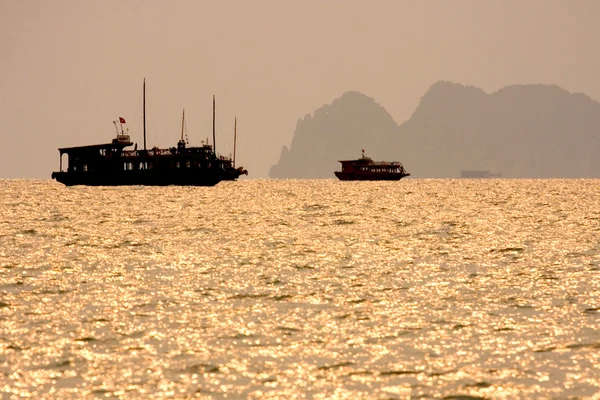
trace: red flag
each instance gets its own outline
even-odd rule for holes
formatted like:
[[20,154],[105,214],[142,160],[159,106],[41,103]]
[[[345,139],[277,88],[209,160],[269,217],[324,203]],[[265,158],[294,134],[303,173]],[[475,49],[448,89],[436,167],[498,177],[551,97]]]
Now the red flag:
[[119,117],[120,123],[122,124],[126,123],[125,119],[123,117]]

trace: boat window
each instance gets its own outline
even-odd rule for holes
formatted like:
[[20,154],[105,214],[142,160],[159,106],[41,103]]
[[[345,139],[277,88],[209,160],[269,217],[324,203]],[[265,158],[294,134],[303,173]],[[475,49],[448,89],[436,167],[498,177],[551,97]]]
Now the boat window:
[[88,167],[87,164],[84,164],[83,167],[83,171],[88,171]]

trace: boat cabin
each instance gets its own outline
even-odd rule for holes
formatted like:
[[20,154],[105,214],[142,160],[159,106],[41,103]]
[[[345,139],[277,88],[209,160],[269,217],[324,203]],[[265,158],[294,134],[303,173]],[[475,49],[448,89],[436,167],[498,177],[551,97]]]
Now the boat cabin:
[[83,146],[63,148],[59,148],[60,160],[60,172],[63,172],[63,155],[67,153],[67,172],[83,172],[92,171],[104,168],[109,160],[114,157],[121,157],[124,148],[133,145],[130,139],[129,135],[118,135],[111,143]]
[[398,180],[409,175],[400,162],[373,161],[370,157],[364,156],[364,150],[361,158],[353,160],[341,160],[339,161],[342,165],[341,171],[335,171],[334,174],[341,180]]

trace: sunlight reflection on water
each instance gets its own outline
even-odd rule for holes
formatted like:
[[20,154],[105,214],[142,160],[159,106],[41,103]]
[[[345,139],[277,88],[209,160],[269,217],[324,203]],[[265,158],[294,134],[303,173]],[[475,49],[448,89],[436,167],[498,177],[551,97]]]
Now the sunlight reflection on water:
[[110,188],[66,187],[47,181],[0,180],[0,393],[47,398],[142,397],[165,398],[193,396],[224,398],[387,398],[465,396],[488,398],[592,397],[600,390],[600,334],[597,327],[600,314],[600,180],[413,180],[397,182],[340,182],[333,180],[249,180],[222,183],[212,188]]

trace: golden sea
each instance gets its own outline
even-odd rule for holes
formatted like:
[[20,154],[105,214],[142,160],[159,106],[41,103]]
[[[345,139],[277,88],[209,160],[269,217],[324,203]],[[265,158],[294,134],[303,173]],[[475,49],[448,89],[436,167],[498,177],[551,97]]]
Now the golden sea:
[[50,180],[0,180],[0,395],[2,399],[111,399],[115,398],[306,399],[600,399],[600,180],[439,180],[407,179],[397,182],[345,182],[326,180],[245,180],[221,183],[214,187],[65,187]]

